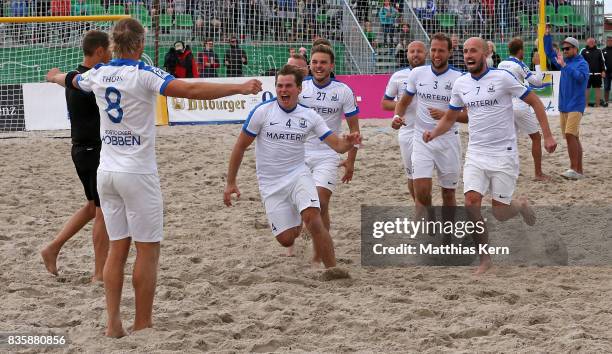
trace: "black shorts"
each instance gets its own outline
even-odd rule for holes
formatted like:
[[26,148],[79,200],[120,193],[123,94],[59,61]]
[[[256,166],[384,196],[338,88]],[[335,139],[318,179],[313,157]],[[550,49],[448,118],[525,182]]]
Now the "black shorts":
[[606,73],[606,77],[604,80],[604,90],[609,91],[610,91],[611,87],[612,79],[612,72],[608,73]]
[[72,158],[78,175],[83,185],[86,197],[89,201],[93,200],[95,205],[98,207],[100,206],[100,201],[97,189],[97,171],[99,164],[101,146],[72,145]]
[[591,74],[588,81],[587,88],[601,88],[602,84],[602,79],[601,75],[595,75]]

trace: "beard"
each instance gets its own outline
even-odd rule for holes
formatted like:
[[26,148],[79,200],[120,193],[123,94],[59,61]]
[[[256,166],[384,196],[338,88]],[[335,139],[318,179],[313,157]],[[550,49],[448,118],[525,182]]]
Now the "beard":
[[438,70],[439,69],[443,68],[444,67],[448,64],[448,60],[444,61],[443,61],[438,67],[433,60],[432,60],[431,64],[433,68]]
[[470,67],[466,65],[467,68],[470,73],[477,73],[481,71],[483,69],[485,62],[486,61],[482,60],[480,62],[475,64],[475,66],[470,69]]
[[409,58],[409,63],[411,67],[418,67],[424,65],[425,61],[425,60],[418,59],[416,60],[410,60]]

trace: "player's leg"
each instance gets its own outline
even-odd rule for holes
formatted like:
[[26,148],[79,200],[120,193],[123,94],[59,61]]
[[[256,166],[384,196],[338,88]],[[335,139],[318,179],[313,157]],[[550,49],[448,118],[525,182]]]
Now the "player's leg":
[[160,243],[163,238],[163,203],[160,185],[158,176],[153,174],[135,176],[125,173],[118,175],[117,185],[122,197],[125,201],[127,220],[130,234],[135,242],[137,252],[133,272],[132,283],[135,294],[135,319],[133,329],[138,330],[151,327],[153,323],[152,318],[153,301],[156,287],[160,248]]
[[601,76],[597,75],[592,75],[593,79],[593,89],[595,92],[595,107],[599,107],[600,106],[601,94],[601,82],[602,84]]
[[108,255],[104,267],[103,276],[107,309],[107,324],[106,335],[112,337],[121,337],[127,334],[123,329],[120,314],[120,305],[123,285],[125,264],[128,256],[131,243],[125,206],[124,202],[114,185],[114,177],[115,173],[103,171],[99,171],[97,177],[97,185],[106,227],[110,243]]
[[57,258],[61,249],[66,242],[71,238],[91,220],[95,217],[95,206],[93,201],[88,201],[84,206],[79,209],[76,213],[72,215],[52,242],[51,242],[40,251],[46,270],[57,276]]
[[607,74],[604,80],[604,101],[606,104],[606,108],[609,101],[610,90],[612,85],[612,75],[608,74]]
[[[487,194],[490,184],[490,180],[482,166],[468,155],[465,162],[463,174],[465,203],[464,203],[468,217],[474,223],[478,222],[483,223],[484,219],[481,212],[481,207],[483,195]],[[479,265],[474,274],[480,274],[484,273],[490,268],[492,264],[490,255],[486,254],[479,254]],[[488,244],[488,232],[485,227],[484,233],[473,234],[473,238],[476,244]]]
[[535,224],[536,220],[535,213],[529,204],[527,198],[523,196],[513,199],[512,195],[515,189],[517,176],[503,171],[492,172],[491,177],[492,215],[499,221],[506,221],[520,214],[526,224],[531,226]]
[[[270,195],[264,196],[263,201],[271,231],[281,245],[286,248],[286,256],[290,257],[294,255],[294,245],[295,241],[300,235],[302,227],[301,228],[302,221],[299,213],[293,205],[290,196],[293,186],[287,186]],[[315,197],[314,199],[319,199]]]
[[568,152],[570,159],[570,168],[580,174],[583,174],[582,165],[582,155],[583,153],[581,144],[579,138],[579,125],[581,118],[581,113],[577,112],[570,112],[567,116],[567,123],[565,127],[565,132],[564,132],[568,146]]
[[319,263],[319,258],[326,268],[335,267],[336,265],[335,255],[333,246],[333,242],[329,233],[323,222],[318,208],[308,207],[301,212],[302,219],[306,227],[311,234],[314,249],[316,252],[316,258],[313,257],[313,264],[316,265]]
[[407,178],[407,185],[410,197],[415,201],[415,195],[413,179],[412,172],[412,162],[413,140],[413,134],[402,134],[401,131],[398,135],[398,141],[400,149],[400,152],[404,168]]
[[107,323],[106,336],[118,338],[127,335],[122,325],[120,311],[120,307],[124,278],[124,268],[129,252],[131,241],[129,236],[124,238],[110,241],[110,247],[108,257],[104,267],[103,277],[107,309]]
[[423,218],[430,220],[430,216],[433,216],[432,203],[432,181],[435,162],[434,154],[432,146],[439,143],[439,141],[432,142],[432,144],[427,144],[419,140],[414,142],[413,150],[411,159],[412,161],[412,173],[415,198],[416,219],[419,220]]
[[152,318],[153,302],[155,293],[160,250],[160,242],[135,242],[137,252],[134,266],[132,282],[135,293],[135,319],[133,327],[134,331],[152,327],[153,323]]
[[330,201],[332,194],[335,190],[338,178],[338,172],[339,158],[337,154],[325,154],[318,156],[309,156],[307,159],[307,163],[312,173],[317,189],[321,215],[324,225],[329,232],[331,224],[329,213]]
[[326,187],[317,186],[317,190],[321,208],[320,210],[321,216],[322,221],[325,227],[329,232],[331,224],[329,213],[329,207],[332,194],[332,190],[331,190]]
[[527,134],[530,138],[532,147],[531,150],[534,163],[534,170],[535,180],[546,181],[550,179],[550,177],[545,175],[542,170],[541,161],[542,163],[542,155],[540,127],[534,112],[531,107],[521,102],[515,104],[514,114],[517,137],[519,133]]
[[529,135],[531,142],[532,148],[531,150],[534,163],[534,168],[535,180],[542,181],[546,181],[550,180],[550,177],[544,174],[542,170],[542,160],[541,135],[539,131]]
[[103,273],[104,267],[109,251],[109,240],[105,225],[103,213],[101,207],[96,207],[96,214],[92,234],[93,234],[94,256],[95,262],[94,275],[92,281],[103,281]]

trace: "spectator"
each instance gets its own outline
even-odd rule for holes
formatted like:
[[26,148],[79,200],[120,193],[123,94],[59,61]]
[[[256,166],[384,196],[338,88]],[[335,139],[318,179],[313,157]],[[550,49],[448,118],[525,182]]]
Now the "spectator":
[[369,10],[370,12],[369,4],[369,0],[356,0],[356,10],[357,20],[361,23],[365,23],[363,22],[369,21]]
[[397,9],[393,6],[390,5],[390,0],[384,0],[383,7],[379,11],[379,17],[380,23],[383,28],[383,45],[386,47],[391,46],[394,42],[394,33],[395,27],[394,27],[396,19],[399,15]]
[[199,77],[198,73],[197,66],[189,46],[185,46],[184,42],[180,41],[174,42],[174,47],[169,50],[165,57],[165,62],[164,66],[167,72],[168,72],[177,78],[190,78]]
[[463,46],[459,42],[459,40],[456,34],[453,34],[451,37],[452,49],[451,56],[449,60],[449,64],[461,71],[466,71],[466,67],[464,62],[463,51]]
[[606,66],[606,74],[604,82],[604,107],[608,106],[610,90],[612,81],[612,34],[607,36],[606,46],[603,50],[604,57]]
[[487,41],[488,49],[488,55],[486,59],[487,61],[487,66],[489,67],[496,68],[499,64],[501,62],[501,58],[499,56],[496,52],[496,48],[495,44],[491,41]]
[[435,15],[437,10],[436,7],[436,0],[427,0],[426,7],[422,9],[421,16],[421,21],[423,25],[426,32],[431,34],[433,26]]
[[205,47],[201,53],[198,53],[198,61],[197,59],[200,75],[200,77],[205,78],[217,77],[217,70],[220,66],[220,63],[216,54],[213,49],[214,44],[212,39],[207,39],[205,43]]
[[25,0],[12,0],[11,3],[11,10],[12,16],[17,17],[24,17],[28,15],[28,2]]
[[568,153],[570,161],[570,169],[560,175],[567,179],[577,180],[584,177],[582,165],[582,147],[579,138],[579,124],[585,109],[586,98],[584,93],[586,89],[589,77],[589,67],[587,63],[584,59],[578,52],[579,43],[574,37],[568,37],[561,43],[562,53],[555,53],[552,46],[552,37],[548,26],[544,38],[544,47],[546,55],[551,61],[553,65],[559,67],[561,71],[561,75],[559,87],[559,105],[560,119],[562,134],[565,136],[568,147]]
[[218,13],[213,0],[201,0],[196,7],[195,16],[196,17],[195,28],[196,34],[201,38],[211,38],[214,40],[219,40],[221,33],[221,22],[218,18]]
[[305,47],[300,47],[298,50],[298,54],[302,55],[305,59],[308,64],[309,62],[307,50]]
[[407,23],[402,23],[399,35],[399,42],[403,47],[403,48],[407,50],[408,45],[413,41],[410,30],[410,25]]
[[376,49],[377,45],[376,35],[372,30],[371,23],[367,20],[364,25],[364,33],[371,46]]
[[241,77],[243,74],[243,66],[248,64],[247,56],[244,50],[239,47],[236,37],[232,36],[230,39],[230,48],[226,52],[224,57],[224,61],[226,68],[227,77]]
[[605,78],[606,74],[606,66],[605,59],[601,50],[597,46],[594,38],[588,38],[586,42],[586,47],[582,49],[581,54],[589,65],[589,70],[590,74],[585,95],[587,104],[589,100],[589,88],[595,88],[595,101],[594,106],[598,107],[600,103],[601,95],[602,78]]

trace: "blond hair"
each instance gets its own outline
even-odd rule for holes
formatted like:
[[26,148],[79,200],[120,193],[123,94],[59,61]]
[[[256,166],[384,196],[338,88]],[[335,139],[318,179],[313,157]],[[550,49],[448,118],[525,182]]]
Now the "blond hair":
[[126,18],[117,22],[112,31],[112,46],[114,55],[119,58],[136,53],[140,50],[144,44],[145,36],[145,29],[137,20],[130,18]]

